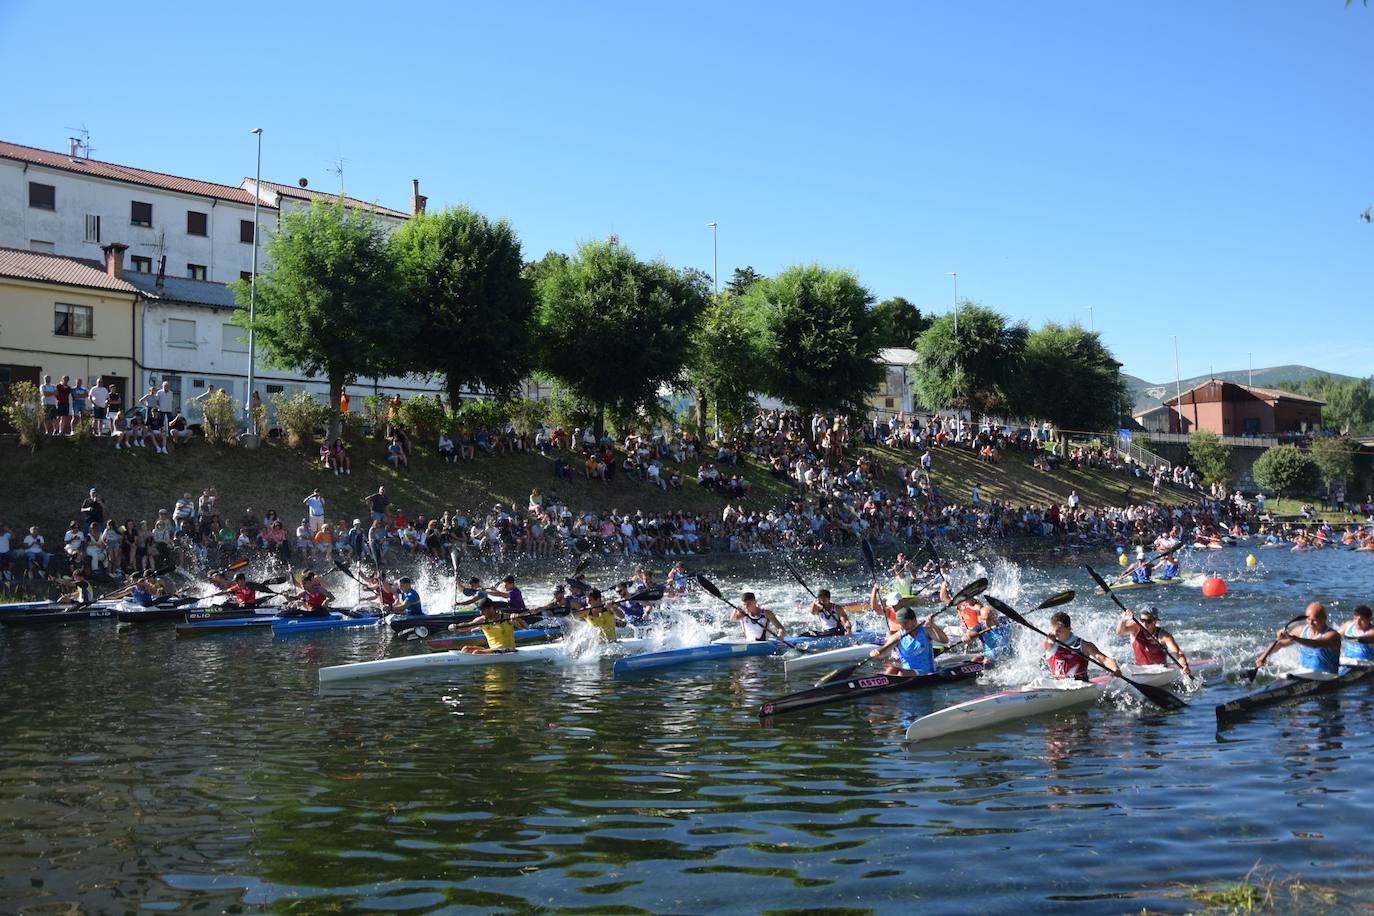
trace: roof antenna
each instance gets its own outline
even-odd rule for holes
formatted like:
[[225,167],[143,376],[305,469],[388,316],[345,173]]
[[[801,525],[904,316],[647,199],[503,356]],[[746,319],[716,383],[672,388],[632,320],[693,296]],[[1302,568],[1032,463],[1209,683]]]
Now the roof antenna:
[[335,160],[335,166],[329,170],[338,176],[340,185],[340,196],[344,196],[344,165],[346,161],[343,157]]
[[69,158],[74,159],[81,158],[90,159],[93,148],[89,142],[90,133],[84,124],[80,127],[65,127],[76,135],[69,137]]

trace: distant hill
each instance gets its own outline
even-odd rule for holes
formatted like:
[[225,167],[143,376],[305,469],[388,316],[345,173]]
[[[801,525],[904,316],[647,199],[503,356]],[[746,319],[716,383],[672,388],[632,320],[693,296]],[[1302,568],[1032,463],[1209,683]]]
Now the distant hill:
[[[1327,374],[1337,379],[1349,379],[1354,378],[1338,373],[1325,373],[1321,370],[1303,365],[1285,365],[1276,367],[1248,370],[1225,371],[1182,379],[1177,386],[1184,391],[1210,378],[1216,378],[1248,385],[1252,376],[1254,385],[1260,387],[1282,388],[1281,382],[1303,381],[1318,375]],[[1167,398],[1175,394],[1175,382],[1171,380],[1163,383],[1152,383],[1130,375],[1123,375],[1133,402],[1135,413],[1158,406]]]

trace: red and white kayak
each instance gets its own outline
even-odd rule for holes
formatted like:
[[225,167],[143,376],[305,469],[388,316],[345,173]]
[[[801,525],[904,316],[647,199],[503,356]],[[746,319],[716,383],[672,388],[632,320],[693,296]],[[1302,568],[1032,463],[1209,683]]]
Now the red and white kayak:
[[[907,742],[919,742],[962,732],[1021,721],[1034,716],[1090,705],[1096,702],[1114,685],[1125,685],[1114,677],[1106,675],[1086,681],[1040,679],[1018,689],[1005,691],[950,706],[915,720],[906,730]],[[1180,680],[1181,670],[1171,665],[1134,666],[1126,665],[1123,672],[1135,680],[1154,686],[1167,686]],[[1212,659],[1190,663],[1195,674],[1217,665]]]

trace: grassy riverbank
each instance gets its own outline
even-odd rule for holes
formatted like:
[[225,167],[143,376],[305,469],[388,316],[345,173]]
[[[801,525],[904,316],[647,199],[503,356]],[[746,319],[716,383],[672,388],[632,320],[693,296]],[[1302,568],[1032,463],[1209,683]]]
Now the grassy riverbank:
[[[441,514],[445,509],[486,510],[496,503],[524,506],[532,488],[555,492],[574,508],[659,511],[680,509],[715,514],[730,501],[695,484],[696,465],[679,467],[685,482],[680,490],[668,491],[619,477],[607,483],[577,477],[570,483],[553,480],[552,459],[537,454],[478,458],[475,462],[452,465],[418,453],[409,472],[397,475],[386,466],[381,445],[370,442],[353,447],[354,474],[338,477],[319,468],[314,451],[295,451],[272,441],[256,451],[211,447],[202,440],[169,456],[155,454],[151,448],[115,451],[107,442],[97,441],[80,446],[65,440],[44,441],[35,452],[19,448],[12,436],[0,437],[0,477],[4,483],[4,511],[0,518],[17,531],[37,523],[49,537],[59,534],[77,513],[88,488],[97,486],[113,518],[150,519],[185,492],[197,496],[206,486],[218,489],[220,510],[232,516],[248,507],[259,513],[273,507],[292,528],[302,515],[301,500],[315,487],[321,488],[331,518],[359,516],[365,508],[362,498],[384,483],[395,505],[411,516]],[[1116,505],[1150,496],[1148,486],[1126,475],[1097,471],[1062,470],[1049,474],[1037,471],[1020,454],[1008,453],[995,464],[984,464],[964,450],[936,451],[933,478],[945,499],[967,503],[974,481],[981,485],[984,499],[999,499],[1018,505],[1062,502],[1075,490],[1086,505]],[[770,475],[764,466],[751,462],[741,469],[754,486],[747,507],[768,507],[784,503],[793,490]],[[916,463],[917,454],[884,448],[871,448],[881,467],[883,484],[897,491],[896,466]],[[1164,498],[1173,502],[1190,502],[1190,493],[1170,491]]]

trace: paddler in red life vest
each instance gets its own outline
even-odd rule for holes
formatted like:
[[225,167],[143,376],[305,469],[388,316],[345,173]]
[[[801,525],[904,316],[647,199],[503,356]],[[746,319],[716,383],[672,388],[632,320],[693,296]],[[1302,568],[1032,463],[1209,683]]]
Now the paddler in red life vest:
[[1164,665],[1169,662],[1165,650],[1177,659],[1184,674],[1191,679],[1191,672],[1187,658],[1172,634],[1158,626],[1159,612],[1155,605],[1147,604],[1141,607],[1137,615],[1140,624],[1133,620],[1129,611],[1123,611],[1116,627],[1116,634],[1130,637],[1136,665]]
[[218,574],[212,574],[209,579],[216,587],[225,592],[232,602],[241,607],[252,605],[257,601],[257,592],[246,584],[246,577],[244,573],[240,572],[235,574],[232,581]]
[[1064,612],[1057,612],[1050,617],[1051,638],[1043,640],[1042,647],[1051,676],[1056,679],[1088,680],[1088,661],[1084,655],[1115,672],[1119,672],[1119,666],[1115,660],[1101,652],[1094,644],[1073,635],[1070,616]]
[[947,642],[947,636],[941,627],[934,623],[934,613],[929,614],[923,619],[918,619],[915,610],[908,607],[900,612],[898,619],[899,625],[882,644],[870,652],[870,657],[876,659],[893,649],[897,649],[896,657],[885,669],[886,674],[904,676],[931,674],[935,670],[934,641]]
[[328,613],[328,606],[335,596],[325,588],[322,581],[313,571],[307,570],[302,576],[300,586],[302,591],[298,597],[297,602],[303,616],[322,616]]
[[784,627],[772,611],[758,605],[754,592],[743,592],[741,596],[742,609],[736,609],[732,611],[731,619],[740,623],[746,640],[762,642],[769,638],[782,639],[786,635]]
[[815,617],[817,622],[816,627],[801,635],[819,637],[849,636],[852,632],[852,622],[844,609],[831,600],[831,592],[827,589],[820,589],[808,612]]
[[387,578],[384,572],[380,571],[371,576],[364,575],[363,584],[373,595],[383,610],[388,613],[393,612],[397,595],[397,591]]

